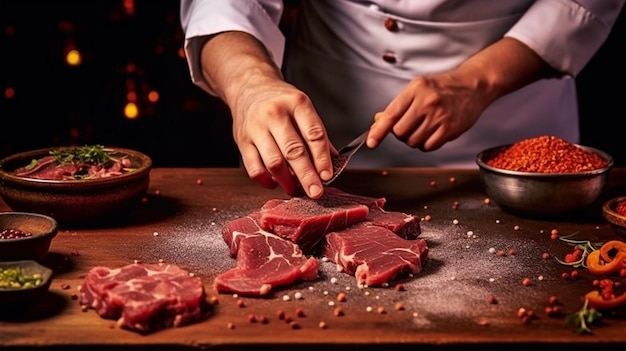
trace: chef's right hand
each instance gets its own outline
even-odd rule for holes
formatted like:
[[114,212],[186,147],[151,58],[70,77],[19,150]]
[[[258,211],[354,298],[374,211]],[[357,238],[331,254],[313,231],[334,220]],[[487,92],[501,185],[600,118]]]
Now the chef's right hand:
[[284,81],[265,77],[251,78],[245,89],[241,90],[232,104],[233,134],[249,177],[267,188],[275,188],[278,184],[288,195],[294,195],[300,186],[310,198],[319,198],[323,192],[322,180],[328,180],[332,174],[331,149],[334,150],[328,138],[324,125],[307,95]]
[[200,61],[207,92],[222,99],[230,108],[233,121],[233,135],[249,177],[267,188],[272,189],[279,185],[288,195],[294,195],[301,188],[311,198],[319,198],[323,193],[322,180],[328,180],[332,174],[332,165],[330,153],[333,148],[328,138],[325,127],[307,95],[284,81],[281,71],[271,59],[267,50],[256,38],[246,32],[228,31],[211,36],[200,38],[198,45],[202,45]]

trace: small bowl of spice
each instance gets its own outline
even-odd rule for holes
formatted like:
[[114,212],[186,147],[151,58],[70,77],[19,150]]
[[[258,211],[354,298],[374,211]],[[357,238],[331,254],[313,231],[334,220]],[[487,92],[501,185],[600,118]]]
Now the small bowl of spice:
[[35,213],[15,212],[0,212],[0,261],[10,261],[27,260],[42,261],[48,254],[51,243],[53,239],[58,233],[58,226],[57,222],[54,218],[44,215]]
[[87,145],[79,147],[62,147],[42,149],[18,153],[0,160],[0,196],[13,211],[41,213],[55,218],[61,226],[85,226],[117,224],[128,217],[132,209],[145,195],[149,185],[149,179],[152,163],[151,158],[140,152],[128,149],[98,145]]
[[540,136],[519,141],[513,144],[500,146],[488,149],[478,154],[476,158],[481,179],[488,197],[505,210],[516,214],[540,217],[553,217],[584,210],[601,196],[606,186],[610,170],[614,162],[610,155],[598,149],[571,143],[555,136]]
[[52,279],[53,271],[49,268],[44,266],[33,260],[23,260],[19,261],[14,261],[0,262],[0,306],[14,307],[17,305],[28,303],[40,297],[48,291]]
[[626,196],[618,196],[607,201],[603,204],[602,209],[603,216],[609,223],[615,232],[619,235],[626,238]]

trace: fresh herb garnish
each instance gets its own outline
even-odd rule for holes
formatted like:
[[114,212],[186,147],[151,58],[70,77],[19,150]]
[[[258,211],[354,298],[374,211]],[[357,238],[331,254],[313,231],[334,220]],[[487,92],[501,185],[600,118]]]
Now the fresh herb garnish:
[[92,146],[86,146],[74,148],[53,149],[49,153],[56,158],[58,164],[85,163],[96,165],[101,165],[111,160],[109,154],[104,150],[104,146],[100,145],[94,145]]
[[590,326],[600,320],[602,314],[594,308],[589,308],[587,299],[585,299],[584,303],[581,309],[567,318],[567,322],[575,327],[575,331],[580,334],[593,334]]

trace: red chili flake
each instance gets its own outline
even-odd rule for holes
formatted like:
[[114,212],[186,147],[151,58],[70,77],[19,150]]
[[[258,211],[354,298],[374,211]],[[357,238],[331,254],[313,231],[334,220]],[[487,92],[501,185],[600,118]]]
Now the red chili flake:
[[157,195],[161,195],[161,191],[157,189],[157,190],[154,191],[154,194]]
[[404,310],[405,308],[403,304],[399,302],[398,302],[394,305],[394,309],[400,311]]
[[542,254],[542,258],[545,259],[549,259],[551,256],[549,253],[545,252]]
[[70,254],[73,256],[79,256],[79,252],[76,250],[72,250]]
[[256,317],[258,321],[262,324],[267,324],[269,323],[269,319],[265,316],[261,315]]
[[327,327],[326,323],[324,321],[320,321],[318,324],[318,327],[321,329],[326,329]]
[[70,297],[71,297],[72,300],[76,300],[78,299],[78,295],[74,293],[72,293]]
[[551,305],[557,305],[559,302],[557,297],[553,295],[549,297],[548,302]]
[[294,319],[290,316],[287,316],[287,314],[284,318],[285,323],[289,323],[288,324],[292,322],[293,320]]
[[203,183],[202,179],[197,179],[196,182],[197,185],[202,185]]
[[496,296],[491,295],[489,296],[488,296],[487,300],[489,304],[497,304],[498,301],[497,300],[495,297]]
[[66,283],[60,285],[61,289],[66,290],[70,288],[70,285]]
[[382,170],[381,175],[383,176],[387,176],[389,174],[387,170]]
[[517,253],[517,251],[515,249],[511,248],[510,250],[509,248],[508,254],[511,255],[516,255]]
[[429,186],[432,187],[436,187],[437,183],[436,185],[436,181],[432,180],[429,182]]
[[432,218],[432,216],[428,214],[424,216],[424,221],[430,221]]
[[568,272],[564,272],[561,274],[561,278],[565,280],[569,280],[570,278],[570,274]]
[[497,256],[501,256],[502,257],[506,256],[506,254],[504,250],[497,250],[496,253]]
[[579,275],[579,272],[577,270],[573,270],[570,274],[570,278],[573,279],[577,279]]
[[277,313],[276,314],[279,319],[282,320],[285,318],[285,312],[283,311],[277,311]]
[[305,317],[304,309],[303,311],[301,308],[297,308],[295,311],[296,316],[299,317]]
[[520,226],[519,225],[515,225],[513,229],[516,231],[519,231],[520,230]]
[[292,329],[300,329],[300,325],[295,321],[291,321],[289,324]]
[[454,201],[452,205],[452,209],[454,210],[458,209],[459,206],[459,202],[458,201]]
[[219,298],[216,296],[211,296],[210,299],[210,303],[214,305],[220,304],[219,303]]
[[532,283],[530,279],[531,278],[525,278],[522,280],[522,284],[525,286],[529,286],[533,284]]
[[242,308],[246,306],[244,301],[241,299],[237,299],[236,303],[238,307]]
[[377,313],[382,314],[386,314],[386,311],[384,307],[381,306],[377,308]]
[[489,205],[491,202],[490,198],[487,197],[486,199],[485,197],[483,201],[485,205]]
[[526,139],[513,144],[497,153],[491,158],[485,161],[487,165],[497,168],[516,171],[542,173],[575,173],[588,171],[602,168],[607,165],[607,161],[594,152],[586,150],[555,136],[541,136],[533,138]]
[[480,326],[488,326],[489,324],[488,320],[484,318],[480,318],[476,323]]
[[228,322],[230,323],[227,323],[227,328],[233,330],[231,329],[235,329],[235,326],[232,322]]
[[251,323],[256,323],[257,321],[256,316],[252,315],[254,314],[249,314],[247,317],[248,321]]
[[406,290],[404,285],[400,283],[399,283],[395,285],[395,290],[398,291],[404,291]]
[[449,179],[450,184],[451,183],[455,183],[456,181],[455,177],[451,176]]
[[341,307],[337,307],[333,310],[333,314],[336,316],[343,316],[344,314],[344,312],[342,308]]
[[141,202],[143,203],[147,203],[148,202],[148,198],[144,196],[144,197],[141,198]]

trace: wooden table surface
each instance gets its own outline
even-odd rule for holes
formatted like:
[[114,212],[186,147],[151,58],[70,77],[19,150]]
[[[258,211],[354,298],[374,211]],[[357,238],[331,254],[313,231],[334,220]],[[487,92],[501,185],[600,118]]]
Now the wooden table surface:
[[[277,290],[267,298],[244,298],[245,307],[238,306],[233,295],[215,293],[212,283],[216,275],[235,266],[220,235],[222,224],[259,207],[268,199],[286,196],[279,190],[267,190],[250,181],[242,169],[207,169],[156,168],[152,172],[147,201],[140,203],[122,224],[93,228],[61,228],[44,263],[56,272],[48,295],[18,315],[3,316],[0,322],[0,346],[7,348],[68,350],[77,349],[163,350],[308,349],[454,349],[458,348],[484,350],[507,348],[567,346],[571,349],[594,349],[600,344],[626,345],[626,317],[603,315],[602,325],[592,326],[593,335],[579,335],[565,318],[581,308],[581,295],[592,289],[593,276],[581,268],[577,279],[564,280],[561,275],[574,269],[542,256],[562,257],[573,248],[563,241],[550,239],[550,231],[555,228],[563,235],[576,234],[575,239],[601,241],[618,238],[601,216],[599,201],[582,214],[559,220],[533,219],[506,213],[493,203],[487,205],[477,170],[434,169],[349,170],[333,184],[346,191],[362,195],[387,197],[385,208],[432,218],[421,222],[423,237],[431,249],[423,272],[402,282],[405,291],[396,291],[395,286],[359,289],[353,277],[336,271],[333,263],[321,261],[320,279]],[[204,281],[208,297],[217,296],[218,300],[207,319],[197,324],[142,335],[116,327],[115,321],[100,318],[93,310],[83,311],[74,296],[87,271],[94,266],[119,267],[136,261],[154,263],[160,260],[178,265],[194,273]],[[601,200],[626,193],[626,169],[612,169],[609,185]],[[558,297],[564,315],[550,318],[543,312],[551,295]],[[517,315],[519,308],[535,311],[537,318],[525,325]],[[301,328],[295,330],[276,316],[280,310],[294,317]],[[269,317],[267,324],[249,322],[248,315]],[[334,316],[333,310],[337,305],[343,307],[344,316]],[[341,291],[348,297],[344,303],[335,300]],[[522,285],[524,277],[531,279],[531,286]],[[493,248],[506,254],[500,256],[489,251]],[[301,309],[305,315],[296,318],[296,309]],[[496,297],[496,304],[488,302],[489,296]],[[0,210],[10,210],[1,201]],[[404,305],[402,311],[395,308],[397,303]],[[451,209],[455,201],[459,202],[458,209]]]

